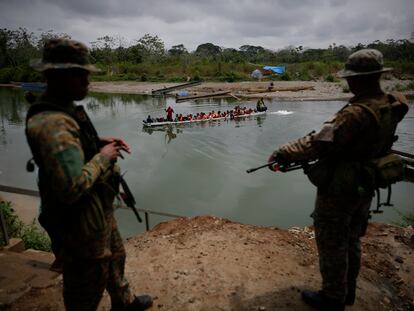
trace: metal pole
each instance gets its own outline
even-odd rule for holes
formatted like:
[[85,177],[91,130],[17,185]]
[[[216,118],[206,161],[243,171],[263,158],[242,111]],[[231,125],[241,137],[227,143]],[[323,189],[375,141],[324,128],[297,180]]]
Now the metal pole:
[[149,213],[145,212],[145,216],[146,230],[148,231],[150,230],[149,225]]
[[4,218],[3,211],[4,210],[0,209],[0,225],[2,230],[4,242],[5,242],[5,245],[9,245],[9,239],[7,231],[6,223]]

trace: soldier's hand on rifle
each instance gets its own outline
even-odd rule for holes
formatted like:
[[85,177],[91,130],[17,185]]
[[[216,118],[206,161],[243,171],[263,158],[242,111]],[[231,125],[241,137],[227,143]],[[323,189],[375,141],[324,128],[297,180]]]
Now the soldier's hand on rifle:
[[280,165],[288,164],[286,162],[286,161],[278,150],[275,150],[271,155],[268,160],[269,165],[268,167],[271,171],[275,172],[280,170]]
[[114,142],[107,144],[100,149],[100,153],[104,155],[112,162],[112,161],[116,161],[118,157],[122,157],[121,152],[119,151],[123,150],[123,147],[119,145],[115,140]]

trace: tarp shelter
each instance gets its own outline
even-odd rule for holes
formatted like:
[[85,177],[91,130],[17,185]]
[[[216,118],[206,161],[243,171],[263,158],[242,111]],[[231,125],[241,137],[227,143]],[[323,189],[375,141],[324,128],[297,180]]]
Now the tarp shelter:
[[281,74],[286,71],[285,66],[264,66],[263,68],[264,70],[268,70],[272,71],[277,74]]
[[251,74],[251,77],[257,79],[261,79],[263,78],[263,74],[262,73],[259,69],[255,69]]

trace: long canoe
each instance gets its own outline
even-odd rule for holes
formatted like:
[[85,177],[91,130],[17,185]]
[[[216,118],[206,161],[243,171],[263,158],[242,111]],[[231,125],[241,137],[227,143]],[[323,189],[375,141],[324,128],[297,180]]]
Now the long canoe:
[[[230,117],[217,117],[219,118],[199,119],[194,120],[176,121],[155,122],[147,123],[144,119],[143,123],[143,127],[158,127],[170,125],[176,125],[192,123],[212,122],[216,121],[225,120],[230,120]],[[264,112],[259,112],[247,114],[242,115],[234,116],[234,119],[242,119],[247,117],[264,115],[266,114],[265,110]]]

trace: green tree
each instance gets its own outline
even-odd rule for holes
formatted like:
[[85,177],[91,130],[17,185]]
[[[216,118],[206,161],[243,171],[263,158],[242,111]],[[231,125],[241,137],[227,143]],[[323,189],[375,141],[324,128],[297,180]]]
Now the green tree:
[[199,45],[196,49],[195,54],[199,56],[206,57],[213,57],[217,56],[221,53],[222,49],[222,48],[218,46],[211,43],[206,43]]
[[157,35],[153,36],[149,34],[145,34],[144,36],[140,38],[137,42],[137,46],[141,48],[144,55],[144,56],[153,60],[157,58],[159,58],[165,55],[165,48],[164,43]]
[[185,54],[188,54],[188,52],[184,45],[182,44],[178,44],[180,45],[176,45],[172,46],[172,48],[168,50],[168,54],[172,56],[177,56]]

